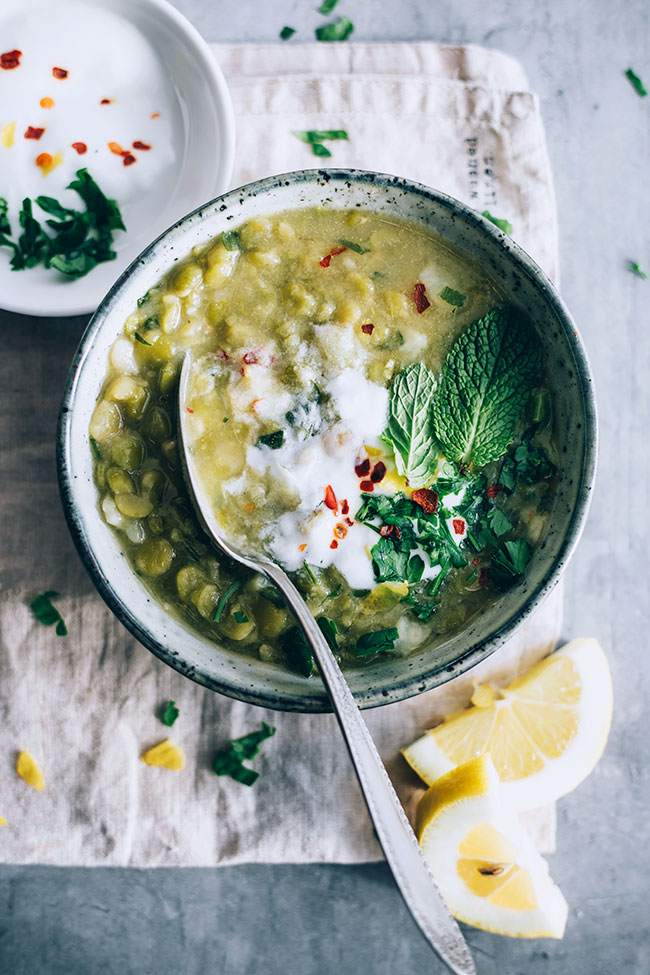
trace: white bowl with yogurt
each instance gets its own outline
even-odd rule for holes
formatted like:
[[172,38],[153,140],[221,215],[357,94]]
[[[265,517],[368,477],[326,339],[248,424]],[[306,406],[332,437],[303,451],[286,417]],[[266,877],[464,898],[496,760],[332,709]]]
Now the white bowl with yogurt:
[[[74,209],[82,208],[79,196],[66,188],[79,168],[86,168],[107,196],[118,201],[127,230],[115,234],[116,259],[97,266],[84,277],[72,280],[43,265],[15,272],[10,268],[10,248],[0,246],[0,304],[7,310],[36,315],[61,316],[91,313],[117,278],[147,245],[185,214],[228,189],[234,160],[235,124],[230,96],[222,73],[207,44],[193,26],[165,0],[32,0],[13,0],[0,13],[1,51],[21,51],[18,67],[0,71],[0,196],[7,200],[14,239],[19,231],[18,216],[23,198],[47,195]],[[58,164],[46,174],[34,162],[39,153],[48,153]],[[136,162],[128,163],[109,147],[109,143],[128,149]],[[45,129],[38,140],[24,138],[29,126]],[[33,207],[38,220],[48,217]],[[81,153],[73,144],[86,146]]]

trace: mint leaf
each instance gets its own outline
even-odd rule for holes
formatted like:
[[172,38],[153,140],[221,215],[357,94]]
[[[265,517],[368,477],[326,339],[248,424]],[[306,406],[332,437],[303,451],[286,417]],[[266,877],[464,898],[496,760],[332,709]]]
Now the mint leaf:
[[488,210],[482,211],[482,216],[490,221],[501,230],[505,233],[512,234],[513,230],[512,224],[506,219],[495,217]]
[[170,700],[167,704],[162,713],[160,718],[163,724],[169,727],[173,726],[179,715],[179,710],[174,701]]
[[360,659],[373,655],[377,653],[384,652],[394,649],[394,644],[398,637],[398,631],[396,627],[391,627],[361,635],[357,642],[356,649],[356,657]]
[[648,93],[643,83],[639,77],[631,68],[628,68],[624,74],[640,97],[646,97]]
[[458,307],[462,307],[466,299],[466,296],[459,292],[447,286],[442,289],[439,295],[440,298],[449,304]]
[[244,785],[251,786],[259,776],[259,773],[244,766],[243,762],[251,759],[258,754],[261,742],[275,734],[275,728],[262,721],[260,731],[251,733],[245,736],[231,741],[228,746],[217,753],[213,763],[213,771],[220,776],[227,775]]
[[447,357],[433,407],[433,427],[445,456],[451,460],[480,467],[501,457],[514,437],[517,426],[541,367],[541,351],[535,335],[518,314],[508,307],[495,309],[471,325],[459,336]]
[[398,472],[407,477],[410,485],[415,488],[426,486],[431,480],[435,470],[439,452],[435,438],[431,405],[436,385],[433,373],[422,363],[414,363],[398,374],[392,383],[390,397],[388,422],[385,436],[393,446]]
[[350,20],[345,16],[336,21],[316,29],[315,32],[316,40],[324,42],[345,41],[353,32],[354,26]]

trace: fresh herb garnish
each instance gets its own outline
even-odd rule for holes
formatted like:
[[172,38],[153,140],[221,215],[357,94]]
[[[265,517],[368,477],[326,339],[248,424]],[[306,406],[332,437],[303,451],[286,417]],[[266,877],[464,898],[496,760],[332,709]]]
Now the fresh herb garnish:
[[265,446],[271,449],[278,449],[284,445],[284,430],[278,430],[271,433],[259,436],[256,443],[256,446]]
[[180,713],[178,708],[173,700],[170,700],[162,712],[160,719],[165,726],[172,727],[177,719]]
[[446,286],[442,290],[439,295],[440,298],[447,303],[456,307],[462,307],[466,299],[466,296],[450,287]]
[[321,604],[330,599],[334,599],[340,595],[342,586],[339,584],[336,588],[328,593],[323,599]]
[[520,538],[513,541],[506,541],[503,549],[499,549],[494,555],[491,562],[492,572],[496,571],[497,575],[502,575],[508,578],[520,575],[524,573],[531,556],[530,548],[525,538]]
[[359,637],[356,646],[356,657],[360,659],[371,656],[377,653],[386,652],[394,649],[394,645],[399,635],[396,627],[391,627],[364,634]]
[[282,635],[280,639],[281,648],[286,655],[290,666],[303,676],[310,677],[316,672],[311,650],[301,629],[294,625]]
[[213,619],[214,622],[220,622],[225,606],[232,596],[244,583],[239,579],[230,585],[221,596],[217,603]]
[[511,531],[513,526],[506,514],[500,508],[493,506],[488,513],[487,519],[490,529],[497,538]]
[[275,728],[262,721],[260,731],[251,733],[231,741],[228,746],[217,753],[213,763],[213,771],[220,776],[228,775],[238,782],[247,786],[252,786],[260,774],[242,764],[250,760],[258,754],[261,743],[275,734]]
[[136,331],[134,334],[134,338],[140,343],[147,346],[151,346],[153,344],[146,340]]
[[318,12],[327,17],[334,9],[338,5],[339,0],[325,0],[318,9]]
[[238,624],[242,624],[250,621],[244,612],[240,611],[241,610],[236,610],[233,614],[235,620]]
[[89,439],[92,452],[94,456],[97,461],[102,461],[102,456],[101,451],[98,444],[96,440],[91,436]]
[[224,231],[221,235],[221,242],[227,251],[243,250],[239,235],[235,229],[231,231]]
[[646,97],[648,93],[643,83],[638,75],[629,67],[625,72],[626,77],[637,93],[641,97]]
[[648,278],[647,273],[642,269],[638,263],[630,260],[627,263],[627,268],[633,273],[645,280]]
[[52,599],[60,596],[57,591],[50,590],[36,596],[30,604],[30,608],[37,620],[41,623],[46,626],[56,625],[56,635],[61,636],[67,635],[68,631],[64,621],[60,613],[52,603]]
[[335,621],[326,617],[322,616],[317,618],[317,623],[323,635],[331,650],[336,654],[339,652],[338,641],[338,627]]
[[358,244],[354,242],[347,240],[343,239],[339,239],[337,243],[342,246],[359,254],[365,254],[370,252],[370,248],[365,248]]
[[529,484],[535,484],[554,475],[556,471],[555,465],[551,462],[543,448],[532,444],[533,432],[529,430],[522,438],[520,443],[504,460],[499,476],[499,481],[508,491],[513,491],[518,478]]
[[53,233],[48,235],[33,214],[31,199],[25,198],[18,218],[22,231],[16,242],[11,239],[11,230],[7,215],[6,201],[0,199],[0,245],[9,246],[14,251],[10,263],[13,270],[20,270],[42,264],[72,278],[82,277],[100,263],[112,260],[117,256],[112,248],[114,231],[126,229],[117,203],[104,195],[86,169],[80,169],[67,188],[73,190],[81,197],[86,209],[81,211],[62,206],[55,198],[39,195],[34,202],[51,217],[44,222]]
[[429,483],[434,473],[439,453],[434,434],[433,417],[431,407],[436,385],[433,373],[422,363],[415,363],[398,374],[391,385],[388,423],[384,436],[392,445],[398,472],[407,477],[410,485],[415,488],[422,487]]
[[280,32],[279,37],[283,40],[287,40],[293,36],[297,30],[289,26],[284,26]]
[[348,18],[344,16],[333,22],[316,29],[315,34],[317,40],[323,42],[328,42],[345,41],[352,33],[354,29],[354,25]]
[[146,331],[160,328],[160,322],[156,316],[150,316],[143,322],[141,327]]
[[447,357],[433,405],[433,427],[443,452],[448,459],[480,467],[502,456],[512,439],[541,367],[541,352],[537,340],[522,318],[509,308],[498,308],[472,324],[459,336]]
[[330,157],[333,153],[322,143],[326,141],[349,140],[348,132],[344,130],[304,130],[302,131],[294,130],[293,134],[301,141],[310,145],[314,155],[321,157]]
[[482,216],[490,221],[501,230],[505,233],[511,235],[513,231],[513,225],[506,219],[495,217],[488,210],[482,211]]

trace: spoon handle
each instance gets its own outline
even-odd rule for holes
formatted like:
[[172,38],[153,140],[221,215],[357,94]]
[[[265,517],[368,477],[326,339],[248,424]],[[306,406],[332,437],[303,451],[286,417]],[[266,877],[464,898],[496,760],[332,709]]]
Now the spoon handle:
[[380,843],[405,902],[427,940],[449,969],[458,975],[475,975],[476,969],[463,935],[444,902],[375,746],[368,729],[341,670],[314,617],[288,576],[277,565],[266,563],[263,569],[285,596],[309,643],[339,723]]

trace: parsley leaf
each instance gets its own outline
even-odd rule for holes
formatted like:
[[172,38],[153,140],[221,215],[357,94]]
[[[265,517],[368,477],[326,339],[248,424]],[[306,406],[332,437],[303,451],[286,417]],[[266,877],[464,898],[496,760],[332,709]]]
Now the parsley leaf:
[[430,481],[435,470],[439,452],[435,438],[431,406],[436,386],[434,375],[423,363],[414,363],[397,375],[391,386],[388,423],[384,436],[392,443],[398,472],[408,478],[410,486],[417,488],[426,486]]
[[490,221],[506,234],[512,234],[513,230],[512,224],[506,219],[495,217],[488,210],[482,211],[482,216]]
[[36,596],[30,604],[30,608],[37,620],[46,626],[51,626],[56,624],[56,635],[61,636],[67,635],[68,631],[64,621],[60,613],[52,603],[52,599],[58,597],[59,593],[55,591],[50,590]]
[[505,542],[504,548],[497,551],[493,557],[491,565],[492,569],[496,569],[498,574],[506,577],[513,577],[524,573],[531,556],[531,552],[528,544],[525,538],[520,538],[513,541],[509,541]]
[[227,603],[232,596],[243,584],[242,580],[238,580],[231,584],[225,592],[221,596],[216,606],[213,621],[216,622],[220,621],[224,610]]
[[646,97],[648,93],[643,83],[639,77],[630,67],[625,72],[626,77],[637,93],[641,97]]
[[274,586],[264,586],[259,590],[259,594],[273,605],[279,608],[284,608],[286,604],[284,599],[279,590]]
[[284,430],[278,430],[271,433],[259,436],[255,446],[265,446],[271,449],[278,449],[283,446],[284,440]]
[[261,742],[275,734],[275,728],[262,721],[260,731],[251,733],[231,741],[228,746],[217,753],[213,763],[213,770],[219,776],[227,775],[244,785],[252,786],[258,777],[260,773],[246,767],[243,762],[248,761],[258,754]]
[[318,9],[318,12],[324,16],[328,16],[334,9],[338,5],[339,0],[325,0]]
[[509,532],[512,528],[512,524],[506,514],[500,508],[493,506],[490,510],[487,517],[488,523],[495,536],[499,537]]
[[294,130],[293,133],[299,140],[310,145],[314,156],[329,157],[333,154],[323,143],[325,141],[350,140],[346,130]]
[[312,676],[315,672],[315,667],[311,651],[303,632],[299,627],[294,626],[285,632],[280,639],[281,647],[286,655],[290,665],[299,673],[303,676],[308,677]]
[[233,230],[234,231],[224,231],[221,235],[221,241],[223,245],[228,251],[243,250],[243,248],[237,231]]
[[279,37],[283,40],[287,40],[293,36],[296,32],[296,29],[288,26],[284,26],[280,32]]
[[354,29],[354,25],[348,18],[344,16],[333,22],[316,29],[315,34],[317,40],[323,42],[345,41],[352,33]]
[[394,644],[399,635],[396,627],[391,627],[364,634],[359,637],[356,646],[356,657],[362,659],[373,655],[377,653],[386,652],[394,649]]
[[458,307],[462,307],[466,299],[466,296],[459,292],[447,286],[442,289],[439,295],[441,299],[451,305]]
[[324,637],[330,648],[335,654],[339,652],[338,639],[338,627],[335,621],[322,616],[317,618],[317,623]]
[[633,273],[645,280],[648,278],[647,273],[642,269],[638,263],[631,260],[627,262],[627,268]]
[[170,700],[162,712],[160,720],[161,720],[163,724],[169,727],[173,726],[179,715],[179,710],[174,701]]
[[244,612],[240,610],[236,610],[233,614],[235,620],[238,624],[242,624],[250,621]]
[[480,467],[502,456],[514,436],[516,428],[541,367],[541,354],[539,344],[534,334],[519,315],[509,308],[498,308],[472,324],[459,336],[447,357],[433,407],[433,426],[444,453],[451,460]]
[[370,248],[365,248],[358,244],[354,242],[348,240],[340,239],[336,242],[340,245],[359,254],[365,254],[370,252]]

